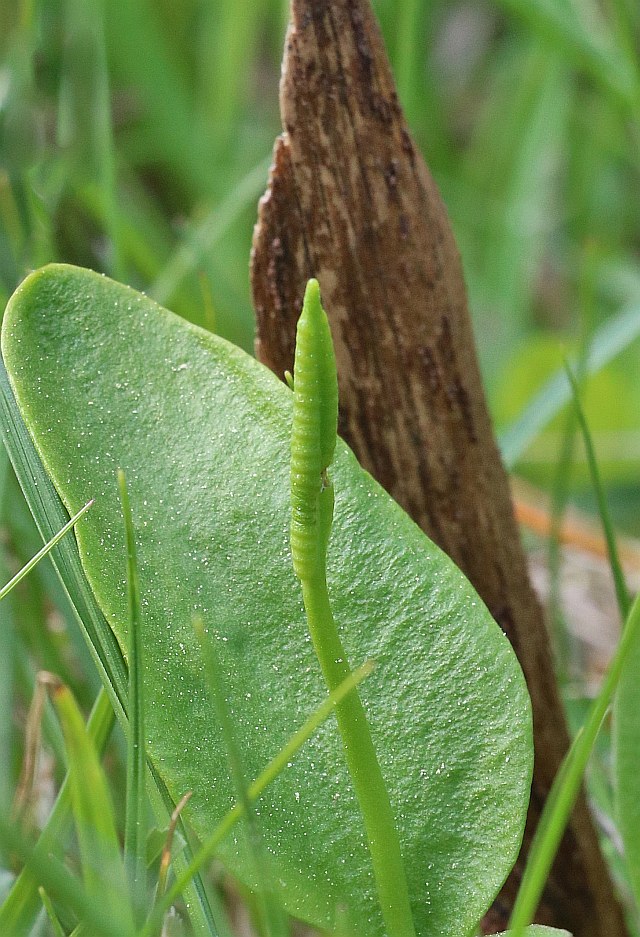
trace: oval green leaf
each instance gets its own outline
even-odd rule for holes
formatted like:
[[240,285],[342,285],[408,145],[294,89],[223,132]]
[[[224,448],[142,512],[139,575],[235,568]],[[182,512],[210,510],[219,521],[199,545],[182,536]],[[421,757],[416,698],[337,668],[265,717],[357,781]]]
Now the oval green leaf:
[[[170,314],[142,295],[87,271],[55,265],[31,275],[11,299],[3,325],[3,353],[21,412],[62,499],[72,514],[91,497],[97,499],[77,535],[86,575],[124,650],[128,647],[123,531],[116,476],[118,466],[126,473],[137,532],[145,649],[148,752],[175,798],[192,789],[189,817],[202,836],[212,830],[234,801],[221,735],[213,717],[192,620],[199,613],[216,636],[235,727],[250,773],[255,777],[324,696],[323,681],[307,633],[300,591],[293,574],[289,545],[289,443],[293,395],[273,375],[240,350]],[[350,661],[376,660],[377,667],[361,691],[399,828],[417,931],[437,937],[455,937],[472,929],[509,873],[520,845],[529,794],[532,754],[529,697],[511,646],[462,574],[360,467],[347,447],[340,443],[332,471],[337,501],[328,562],[329,591]],[[383,933],[362,826],[333,720],[328,722],[266,793],[258,808],[266,845],[273,854],[280,900],[292,914],[329,930],[346,909],[355,936],[380,937]],[[251,887],[252,863],[241,830],[221,850],[227,867]]]

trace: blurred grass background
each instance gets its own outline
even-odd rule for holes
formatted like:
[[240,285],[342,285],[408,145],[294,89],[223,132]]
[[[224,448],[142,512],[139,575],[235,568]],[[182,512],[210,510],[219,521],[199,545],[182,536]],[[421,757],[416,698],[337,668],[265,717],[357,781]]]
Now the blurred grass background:
[[[529,429],[530,443],[510,460],[510,467],[549,492],[557,514],[569,496],[587,508],[592,504],[584,455],[564,412],[534,433],[536,393],[561,365],[563,351],[573,351],[579,359],[613,357],[585,382],[585,404],[617,525],[625,532],[640,534],[640,340],[640,114],[640,4],[629,0],[374,0],[409,123],[444,196],[462,252],[483,374],[496,427],[506,438],[515,421]],[[0,0],[0,309],[28,270],[54,260],[89,266],[145,291],[172,310],[250,350],[254,336],[247,262],[257,201],[265,186],[273,141],[279,130],[277,87],[289,4],[278,0]],[[0,722],[0,804],[9,804],[22,760],[21,715],[31,696],[36,669],[44,667],[62,675],[85,706],[95,697],[97,680],[70,615],[64,593],[46,562],[32,574],[17,596],[0,605],[0,712],[17,716]],[[38,538],[4,458],[0,465],[3,517],[0,578],[6,579],[39,548]],[[60,752],[59,730],[49,715],[44,731],[52,752]],[[624,331],[615,356],[606,352],[607,334]],[[51,765],[52,785],[61,768]]]

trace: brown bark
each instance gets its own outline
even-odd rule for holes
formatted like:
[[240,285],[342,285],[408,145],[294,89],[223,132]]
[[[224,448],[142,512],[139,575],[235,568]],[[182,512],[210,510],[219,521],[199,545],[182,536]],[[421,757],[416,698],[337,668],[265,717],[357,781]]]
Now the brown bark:
[[[338,364],[341,402],[340,431],[362,463],[466,573],[512,642],[525,672],[533,702],[536,750],[532,799],[522,857],[484,922],[485,931],[505,929],[527,849],[543,803],[568,742],[541,611],[532,592],[512,510],[508,483],[494,439],[479,375],[459,256],[441,198],[404,122],[383,45],[368,0],[293,0],[291,25],[287,37],[280,102],[284,133],[276,142],[268,190],[261,202],[252,255],[252,286],[258,322],[257,355],[279,375],[292,367],[295,326],[307,277],[318,276],[331,322]],[[564,840],[537,919],[572,931],[578,937],[617,937],[626,931],[585,803],[581,799]]]

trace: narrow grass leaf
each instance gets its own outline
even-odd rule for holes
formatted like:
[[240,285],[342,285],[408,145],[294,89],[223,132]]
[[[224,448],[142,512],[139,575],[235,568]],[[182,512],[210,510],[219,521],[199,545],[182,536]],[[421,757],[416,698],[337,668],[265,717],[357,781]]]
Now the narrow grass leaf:
[[[571,386],[562,367],[548,380],[530,402],[517,420],[499,434],[499,444],[505,466],[509,470],[513,469],[536,437],[571,399]],[[634,305],[608,320],[593,334],[585,365],[585,375],[594,375],[630,345],[640,334],[640,307]]]
[[62,725],[69,763],[71,802],[79,845],[83,878],[88,896],[103,908],[104,913],[119,922],[124,933],[134,932],[134,920],[127,892],[126,879],[120,848],[114,812],[106,778],[95,747],[92,742],[79,709],[69,689],[58,683],[52,690],[53,701]]
[[[88,893],[82,882],[75,878],[61,861],[50,853],[46,853],[30,845],[15,825],[0,814],[0,838],[13,853],[24,861],[30,869],[37,883],[35,891],[40,909],[41,905],[38,887],[43,886],[49,894],[72,912],[90,928],[91,937],[136,937],[132,929],[123,928],[123,922],[105,913],[104,903]],[[28,931],[3,930],[1,933],[17,937],[23,933],[32,933]]]
[[640,639],[640,595],[633,603],[620,641],[602,684],[599,694],[592,703],[585,723],[575,738],[554,781],[529,853],[528,860],[510,923],[512,937],[522,937],[536,910],[560,841],[564,832],[580,789],[580,785],[599,730],[611,704],[624,666]]
[[[127,725],[123,702],[126,698],[127,676],[125,663],[118,644],[99,607],[82,568],[75,539],[63,538],[51,552],[51,558],[68,594],[79,624],[86,638],[89,649],[111,699],[114,710],[122,724]],[[69,517],[44,467],[17,408],[4,366],[0,362],[0,432],[13,467],[39,531],[45,541],[49,541],[68,522]]]
[[77,177],[88,173],[100,187],[105,203],[105,227],[111,250],[109,271],[119,279],[127,279],[121,258],[119,218],[117,203],[115,156],[111,119],[111,103],[109,87],[109,74],[105,43],[105,0],[66,0],[64,15],[64,56],[62,64],[58,113],[58,143],[69,151],[73,146],[77,159],[68,161],[74,184]]
[[[68,773],[60,789],[58,796],[44,828],[31,853],[34,862],[28,861],[13,885],[6,899],[0,906],[0,934],[10,934],[14,937],[25,937],[31,930],[39,909],[38,884],[33,865],[57,853],[70,819],[70,791]],[[112,706],[108,695],[103,688],[97,699],[88,721],[87,730],[96,751],[101,754],[105,747],[115,720]]]
[[621,620],[625,621],[629,613],[631,602],[617,548],[615,534],[599,470],[592,437],[581,402],[578,384],[569,364],[565,360],[565,369],[573,394],[574,407],[583,438],[593,488],[595,494],[606,543],[610,568],[612,573]]
[[127,763],[125,835],[124,843],[125,859],[134,905],[141,906],[144,898],[146,877],[146,847],[147,835],[146,812],[147,808],[146,787],[146,763],[144,717],[144,669],[142,639],[140,590],[133,521],[125,476],[123,472],[119,470],[118,479],[124,522],[127,557],[127,579],[129,618],[129,653],[128,657],[129,673],[128,711],[129,721]]
[[26,807],[32,795],[38,754],[40,747],[43,712],[47,696],[46,684],[42,680],[37,679],[26,722],[23,763],[16,790],[13,813],[15,817],[22,817]]
[[621,675],[614,703],[614,716],[612,730],[615,816],[624,847],[624,861],[630,886],[638,909],[640,906],[640,692],[640,634],[631,639],[631,647]]
[[259,932],[266,937],[287,937],[288,926],[273,887],[272,876],[257,815],[249,796],[243,759],[237,741],[227,700],[224,675],[218,660],[213,636],[207,635],[201,617],[194,620],[194,628],[202,649],[209,691],[221,731],[237,801],[242,809],[248,833],[248,847],[253,860],[256,886],[255,891]]
[[49,896],[43,887],[39,887],[39,894],[48,917],[55,937],[67,937],[59,919],[52,902]]
[[182,811],[188,802],[191,796],[191,792],[187,792],[181,799],[176,806],[172,814],[165,841],[161,852],[156,893],[157,897],[161,897],[165,893],[167,885],[169,867],[171,862],[172,852],[176,829],[180,815]]
[[607,94],[615,106],[632,113],[637,109],[640,101],[640,86],[637,72],[632,59],[624,55],[624,51],[614,45],[605,21],[601,18],[598,24],[598,32],[588,30],[578,17],[578,5],[559,3],[554,0],[499,0],[502,6],[523,19],[532,30],[590,76]]
[[263,191],[271,160],[270,156],[261,161],[246,174],[231,190],[228,196],[218,205],[195,227],[191,230],[182,244],[178,247],[148,291],[150,296],[160,303],[169,304],[184,280],[197,269],[245,208],[254,201]]
[[75,525],[94,503],[92,499],[72,518],[66,524],[10,581],[5,586],[0,589],[0,601],[40,562]]

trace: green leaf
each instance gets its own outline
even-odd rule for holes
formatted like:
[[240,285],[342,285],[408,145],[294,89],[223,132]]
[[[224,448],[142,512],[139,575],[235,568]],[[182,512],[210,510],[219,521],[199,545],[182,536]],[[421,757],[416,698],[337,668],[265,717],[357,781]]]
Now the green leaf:
[[598,734],[611,704],[621,676],[640,643],[640,595],[637,595],[631,608],[620,640],[598,693],[591,703],[584,723],[567,752],[555,777],[531,845],[524,872],[510,922],[514,937],[521,937],[536,911],[561,839],[578,796],[584,773]]
[[[77,536],[85,572],[124,650],[128,647],[126,594],[122,587],[123,534],[115,475],[118,465],[125,471],[138,528],[137,544],[144,631],[148,752],[174,799],[193,789],[188,816],[202,837],[215,826],[232,804],[233,786],[225,766],[224,742],[212,716],[202,660],[190,622],[199,613],[215,636],[237,737],[250,775],[255,777],[322,694],[322,678],[310,643],[288,547],[291,392],[245,353],[162,310],[145,297],[87,271],[55,265],[28,277],[10,302],[4,321],[3,352],[21,412],[65,504],[73,511],[91,493],[97,500]],[[327,582],[349,660],[375,659],[378,665],[361,694],[398,824],[417,931],[454,936],[474,927],[517,858],[528,799],[532,753],[529,699],[513,650],[463,576],[358,465],[349,450],[340,443],[332,471],[336,500]],[[342,756],[339,736],[332,720],[321,730],[266,792],[258,808],[265,842],[273,854],[282,905],[302,919],[331,928],[338,905],[348,905],[355,935],[382,934],[362,825]],[[223,860],[247,885],[255,887],[246,838],[236,831],[220,848]]]
[[[114,712],[126,731],[127,721],[124,707],[127,697],[127,674],[122,652],[99,607],[82,567],[76,538],[65,537],[51,551],[50,556],[96,665]],[[0,430],[4,444],[42,537],[48,540],[70,518],[42,464],[40,457],[19,413],[4,364],[0,362]],[[0,933],[11,933],[18,937],[29,932],[41,903],[33,878],[26,867],[18,878],[9,897],[0,908]],[[216,932],[212,908],[198,875],[187,888],[191,922],[198,937],[209,937]],[[162,816],[171,816],[175,806],[164,783],[152,765],[154,788],[151,792],[154,809]],[[56,841],[56,825],[65,823],[70,798],[63,798],[64,785],[50,819],[56,818],[56,823],[48,823],[36,851],[49,831],[51,835],[43,853]],[[174,864],[183,868],[191,851],[187,845],[184,856],[177,856]],[[222,913],[218,906],[216,921]]]

